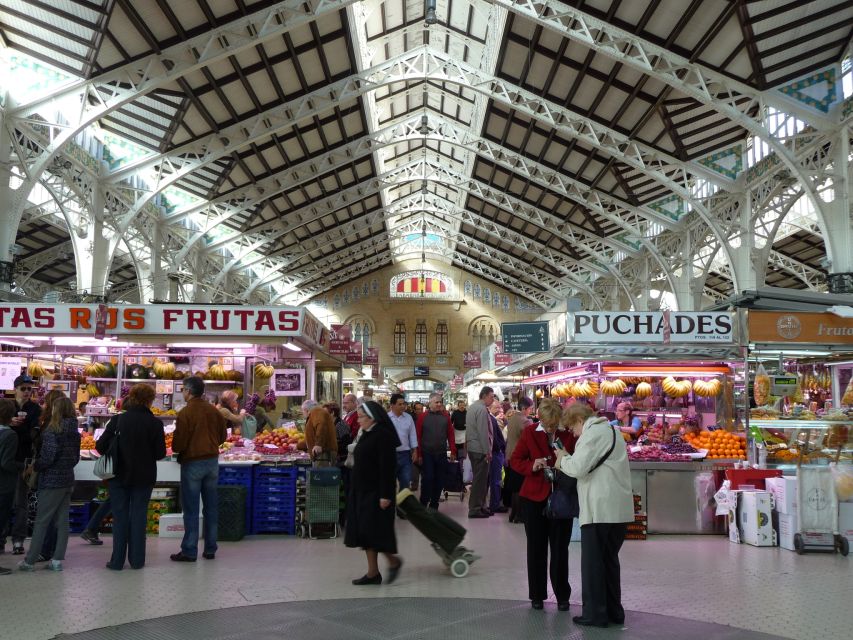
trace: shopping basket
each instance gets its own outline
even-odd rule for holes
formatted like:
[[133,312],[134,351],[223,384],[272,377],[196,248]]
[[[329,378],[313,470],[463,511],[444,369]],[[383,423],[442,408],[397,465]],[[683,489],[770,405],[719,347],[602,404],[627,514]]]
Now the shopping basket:
[[[331,538],[337,537],[337,527],[339,516],[341,473],[338,467],[316,467],[307,470],[306,496],[305,507],[305,520],[308,526],[308,534],[310,539],[317,539],[318,537]],[[324,535],[315,535],[316,525],[322,525],[320,529]]]

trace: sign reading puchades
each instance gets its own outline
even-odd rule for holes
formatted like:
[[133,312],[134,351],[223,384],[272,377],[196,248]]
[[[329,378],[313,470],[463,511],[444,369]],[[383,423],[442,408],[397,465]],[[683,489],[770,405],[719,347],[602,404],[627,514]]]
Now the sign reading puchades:
[[507,354],[546,352],[550,350],[550,344],[548,322],[515,322],[515,323],[501,323],[501,333],[503,340],[503,352]]
[[407,299],[418,298],[447,299],[453,296],[453,280],[448,276],[439,272],[423,270],[405,272],[392,277],[390,283],[390,297]]
[[733,315],[728,312],[677,312],[673,311],[653,312],[631,312],[603,311],[601,312],[578,312],[568,314],[568,334],[572,342],[581,343],[701,343],[705,342],[726,343],[734,343],[734,326]]
[[[306,310],[296,307],[272,307],[197,305],[122,305],[108,306],[103,323],[105,336],[157,335],[207,337],[224,336],[241,336],[257,338],[280,337],[298,337],[319,344],[322,339],[323,326]],[[0,303],[0,334],[13,334],[65,336],[92,336],[96,328],[98,305],[11,303]]]

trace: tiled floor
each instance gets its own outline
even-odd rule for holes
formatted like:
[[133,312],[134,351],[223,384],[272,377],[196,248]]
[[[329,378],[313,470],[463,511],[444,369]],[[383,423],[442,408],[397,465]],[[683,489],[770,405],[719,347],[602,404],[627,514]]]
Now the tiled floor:
[[[361,598],[462,598],[506,601],[507,616],[526,616],[526,577],[523,526],[507,524],[505,516],[470,521],[465,518],[465,506],[453,501],[441,507],[470,529],[465,544],[482,556],[465,579],[452,579],[425,539],[406,522],[398,523],[399,546],[407,562],[397,583],[391,586],[353,587],[349,580],[365,573],[364,554],[344,547],[342,539],[311,541],[288,537],[257,537],[234,543],[221,543],[217,560],[175,565],[167,557],[178,549],[178,540],[148,538],[148,565],[141,571],[108,572],[104,567],[111,546],[92,547],[73,537],[63,573],[40,572],[0,576],[0,639],[46,640],[57,635],[179,614],[261,604]],[[853,559],[829,554],[800,556],[786,550],[733,545],[722,537],[655,536],[647,541],[626,541],[622,554],[624,606],[629,611],[628,626],[678,628],[679,619],[719,624],[790,638],[848,638],[853,627],[853,607],[849,604],[853,577]],[[580,602],[580,543],[572,543],[570,572],[574,590],[572,602]],[[236,620],[269,614],[266,606],[233,613]],[[633,618],[630,611],[657,614],[671,618]],[[305,608],[292,611],[280,607],[281,615],[305,616]],[[399,618],[399,628],[410,628],[417,619]],[[0,555],[0,566],[10,566],[17,557]],[[724,637],[698,631],[680,637]],[[152,631],[150,635],[122,635],[126,638],[164,637]],[[558,617],[555,606],[546,606],[545,616]],[[403,600],[415,609],[419,601]]]

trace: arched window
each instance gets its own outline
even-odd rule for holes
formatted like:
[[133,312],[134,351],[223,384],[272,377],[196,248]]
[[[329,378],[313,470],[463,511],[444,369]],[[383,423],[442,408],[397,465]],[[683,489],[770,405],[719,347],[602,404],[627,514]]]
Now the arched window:
[[448,326],[446,321],[439,320],[436,329],[436,347],[435,351],[437,355],[448,355]]
[[352,330],[353,342],[362,342],[362,323],[358,322],[351,326]]
[[405,355],[407,350],[406,339],[406,329],[403,321],[397,321],[395,325],[394,334],[394,355]]
[[363,328],[362,338],[362,342],[365,352],[371,345],[371,330],[369,325],[366,322]]
[[422,355],[427,353],[427,328],[424,320],[418,320],[416,325],[415,340],[415,354]]

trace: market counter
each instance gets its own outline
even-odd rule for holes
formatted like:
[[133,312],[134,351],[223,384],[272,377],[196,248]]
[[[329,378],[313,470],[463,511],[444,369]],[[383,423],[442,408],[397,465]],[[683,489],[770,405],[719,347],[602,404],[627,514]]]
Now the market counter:
[[[180,483],[180,466],[177,462],[170,460],[162,460],[157,462],[157,483]],[[74,469],[75,479],[77,481],[104,482],[94,474],[94,470],[95,460],[91,460],[81,459]]]
[[714,495],[717,489],[718,479],[715,474],[714,465],[703,461],[687,462],[655,462],[638,461],[630,462],[632,491],[641,497],[643,510],[647,513],[647,533],[684,534],[725,534],[725,523],[715,515]]

